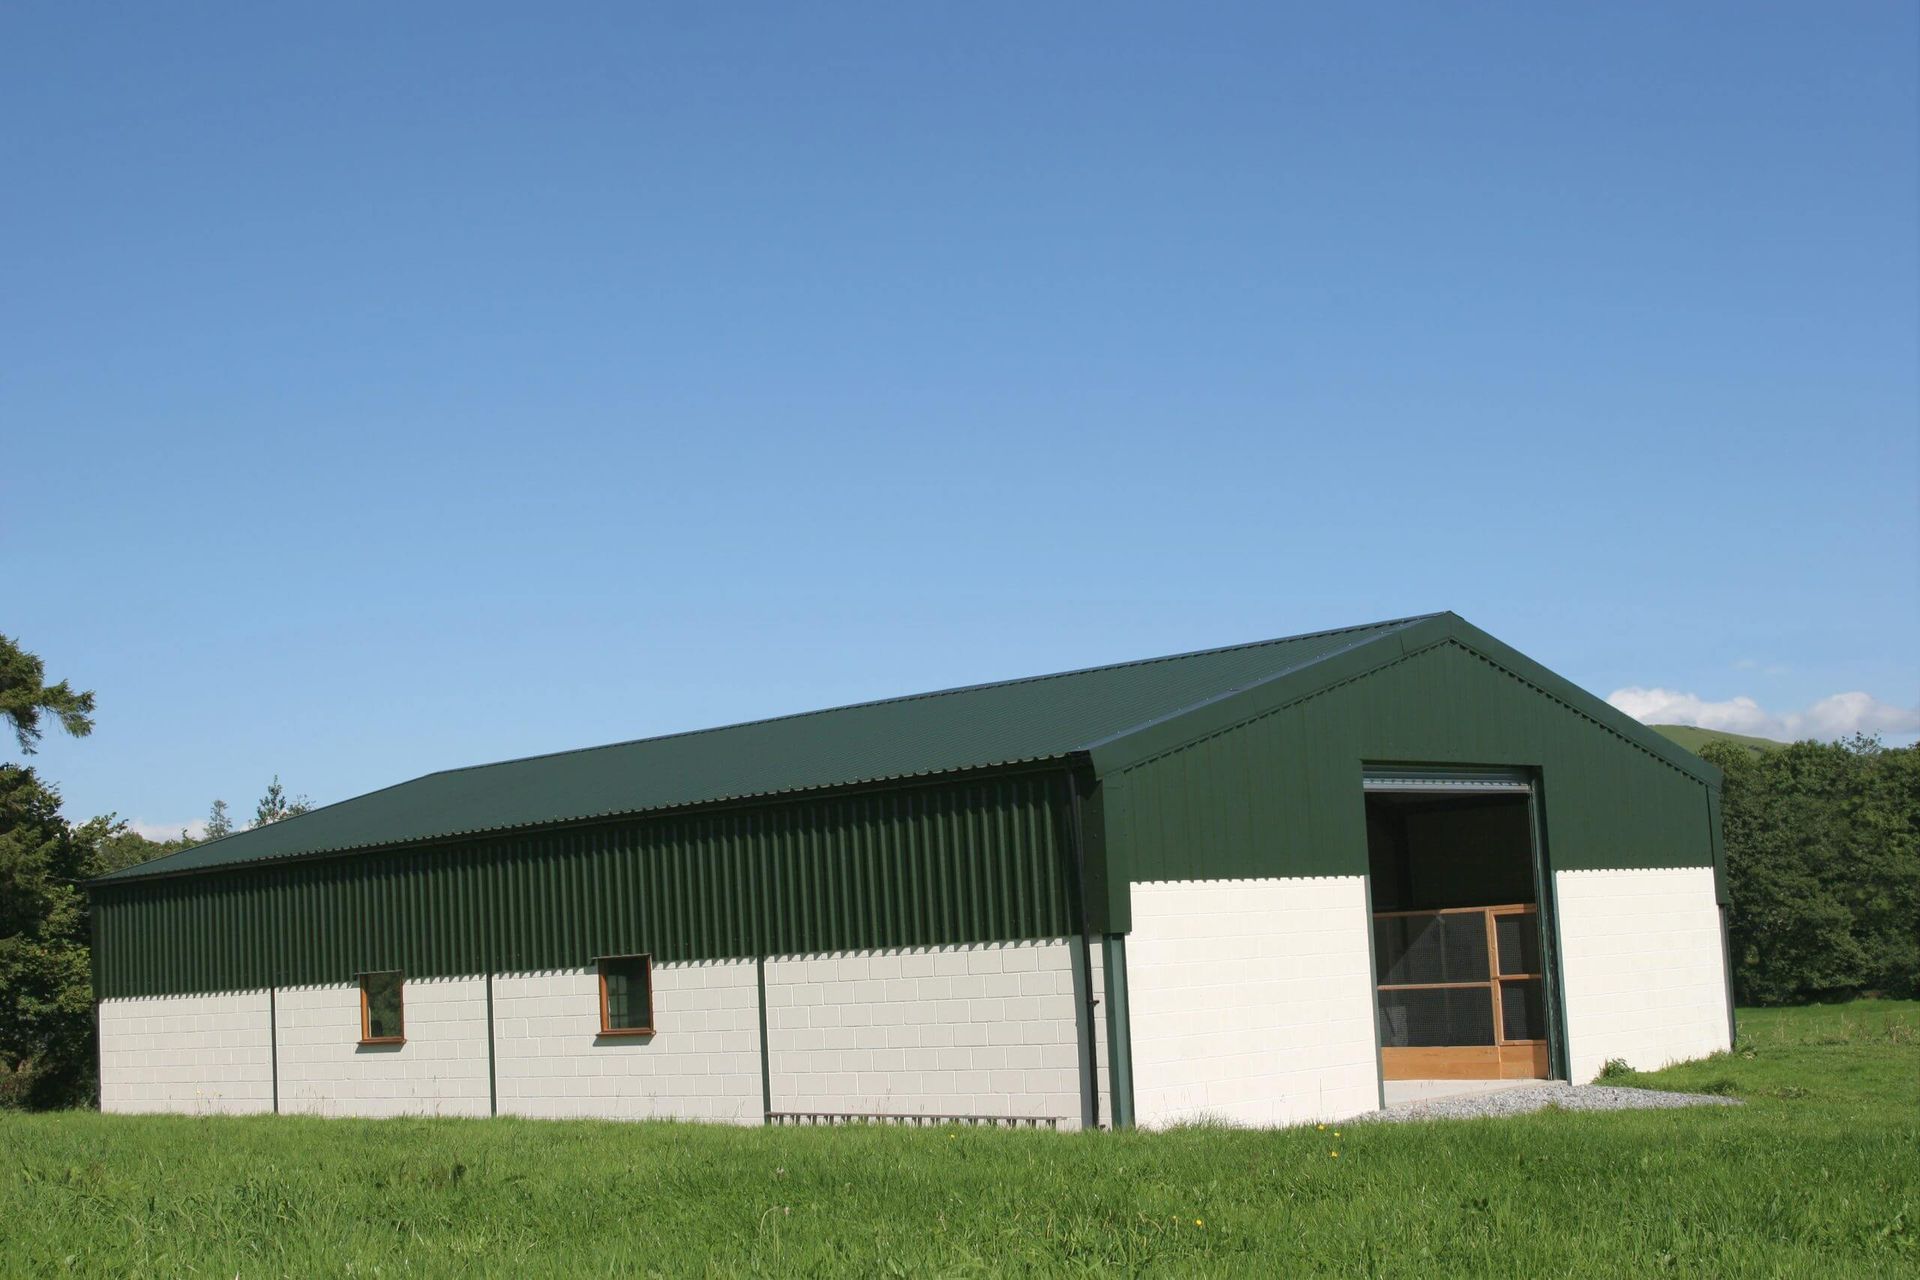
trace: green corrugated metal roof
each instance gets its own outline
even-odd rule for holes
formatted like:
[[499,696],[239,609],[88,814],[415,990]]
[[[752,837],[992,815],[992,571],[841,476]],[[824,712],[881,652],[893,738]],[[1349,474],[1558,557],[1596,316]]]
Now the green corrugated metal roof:
[[1424,616],[1096,668],[929,693],[705,730],[439,772],[202,845],[103,877],[112,880],[215,868],[279,858],[395,845],[415,841],[1063,757],[1418,624]]

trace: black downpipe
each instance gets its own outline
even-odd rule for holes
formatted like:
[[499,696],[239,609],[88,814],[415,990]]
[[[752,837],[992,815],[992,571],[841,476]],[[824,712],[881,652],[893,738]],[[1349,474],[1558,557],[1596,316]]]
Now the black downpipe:
[[494,997],[494,975],[489,971],[485,976],[485,997],[487,1032],[489,1103],[491,1116],[498,1116],[496,1052],[496,1027]]
[[1079,910],[1080,936],[1080,975],[1083,1016],[1080,1020],[1086,1029],[1083,1054],[1084,1072],[1083,1114],[1089,1119],[1089,1128],[1098,1129],[1100,1124],[1098,1092],[1098,1065],[1095,1038],[1097,1002],[1093,987],[1091,964],[1092,944],[1085,858],[1082,800],[1075,776],[1070,770],[1064,777],[1068,798],[1069,842],[1072,848]]
[[[104,1081],[103,1070],[104,1054],[101,1033],[100,1001],[96,997],[94,1001],[92,1014],[95,1068],[95,1111],[104,1111]],[[96,982],[95,990],[99,989]]]
[[772,1110],[770,1060],[766,991],[765,956],[756,957],[756,968],[760,1061],[763,1104],[763,1116],[766,1123],[772,1123]]

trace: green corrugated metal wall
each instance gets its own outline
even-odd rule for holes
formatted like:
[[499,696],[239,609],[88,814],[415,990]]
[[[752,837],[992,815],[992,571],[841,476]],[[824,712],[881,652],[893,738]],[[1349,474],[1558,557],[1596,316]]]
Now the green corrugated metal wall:
[[583,966],[599,955],[644,952],[671,961],[1066,936],[1080,929],[1066,829],[1064,775],[1037,772],[632,822],[95,888],[96,992],[100,998],[346,981],[360,971],[396,968],[418,977]]
[[1171,879],[1365,874],[1367,858],[1361,778],[1363,762],[1533,766],[1541,771],[1549,859],[1554,870],[1718,865],[1711,839],[1708,786],[1451,640],[1101,779],[1109,930],[1129,930],[1128,882]]

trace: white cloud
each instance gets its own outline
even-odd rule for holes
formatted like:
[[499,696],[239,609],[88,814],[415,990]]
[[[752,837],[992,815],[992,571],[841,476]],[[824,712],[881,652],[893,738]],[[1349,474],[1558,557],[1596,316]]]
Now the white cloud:
[[206,826],[205,819],[171,822],[149,822],[138,819],[129,819],[128,824],[130,830],[150,840],[167,841],[179,838],[183,831],[192,839],[197,840],[204,838]]
[[1920,732],[1920,709],[1897,707],[1858,691],[1835,694],[1819,700],[1803,710],[1778,713],[1768,711],[1747,695],[1711,702],[1695,694],[1665,689],[1633,686],[1617,690],[1608,697],[1607,702],[1643,723],[1686,725],[1788,741],[1810,738],[1826,740],[1862,733],[1898,738]]
[[1789,717],[1798,721],[1797,735],[1826,739],[1858,733],[1877,734],[1888,736],[1910,734],[1920,729],[1920,710],[1899,707],[1880,702],[1864,692],[1855,691],[1832,695],[1815,702],[1800,717]]

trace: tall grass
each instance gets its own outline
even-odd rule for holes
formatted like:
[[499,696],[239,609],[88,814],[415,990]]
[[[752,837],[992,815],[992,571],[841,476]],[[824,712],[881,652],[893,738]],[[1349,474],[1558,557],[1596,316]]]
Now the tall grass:
[[1836,1008],[1745,1013],[1737,1051],[1630,1082],[1733,1093],[1747,1106],[1259,1132],[1198,1128],[1170,1132],[1072,1135],[974,1130],[759,1130],[682,1125],[439,1120],[349,1121],[64,1115],[0,1116],[0,1271],[12,1275],[956,1275],[1137,1273],[1159,1275],[1915,1275],[1920,1257],[1920,1004],[1866,1003]]

